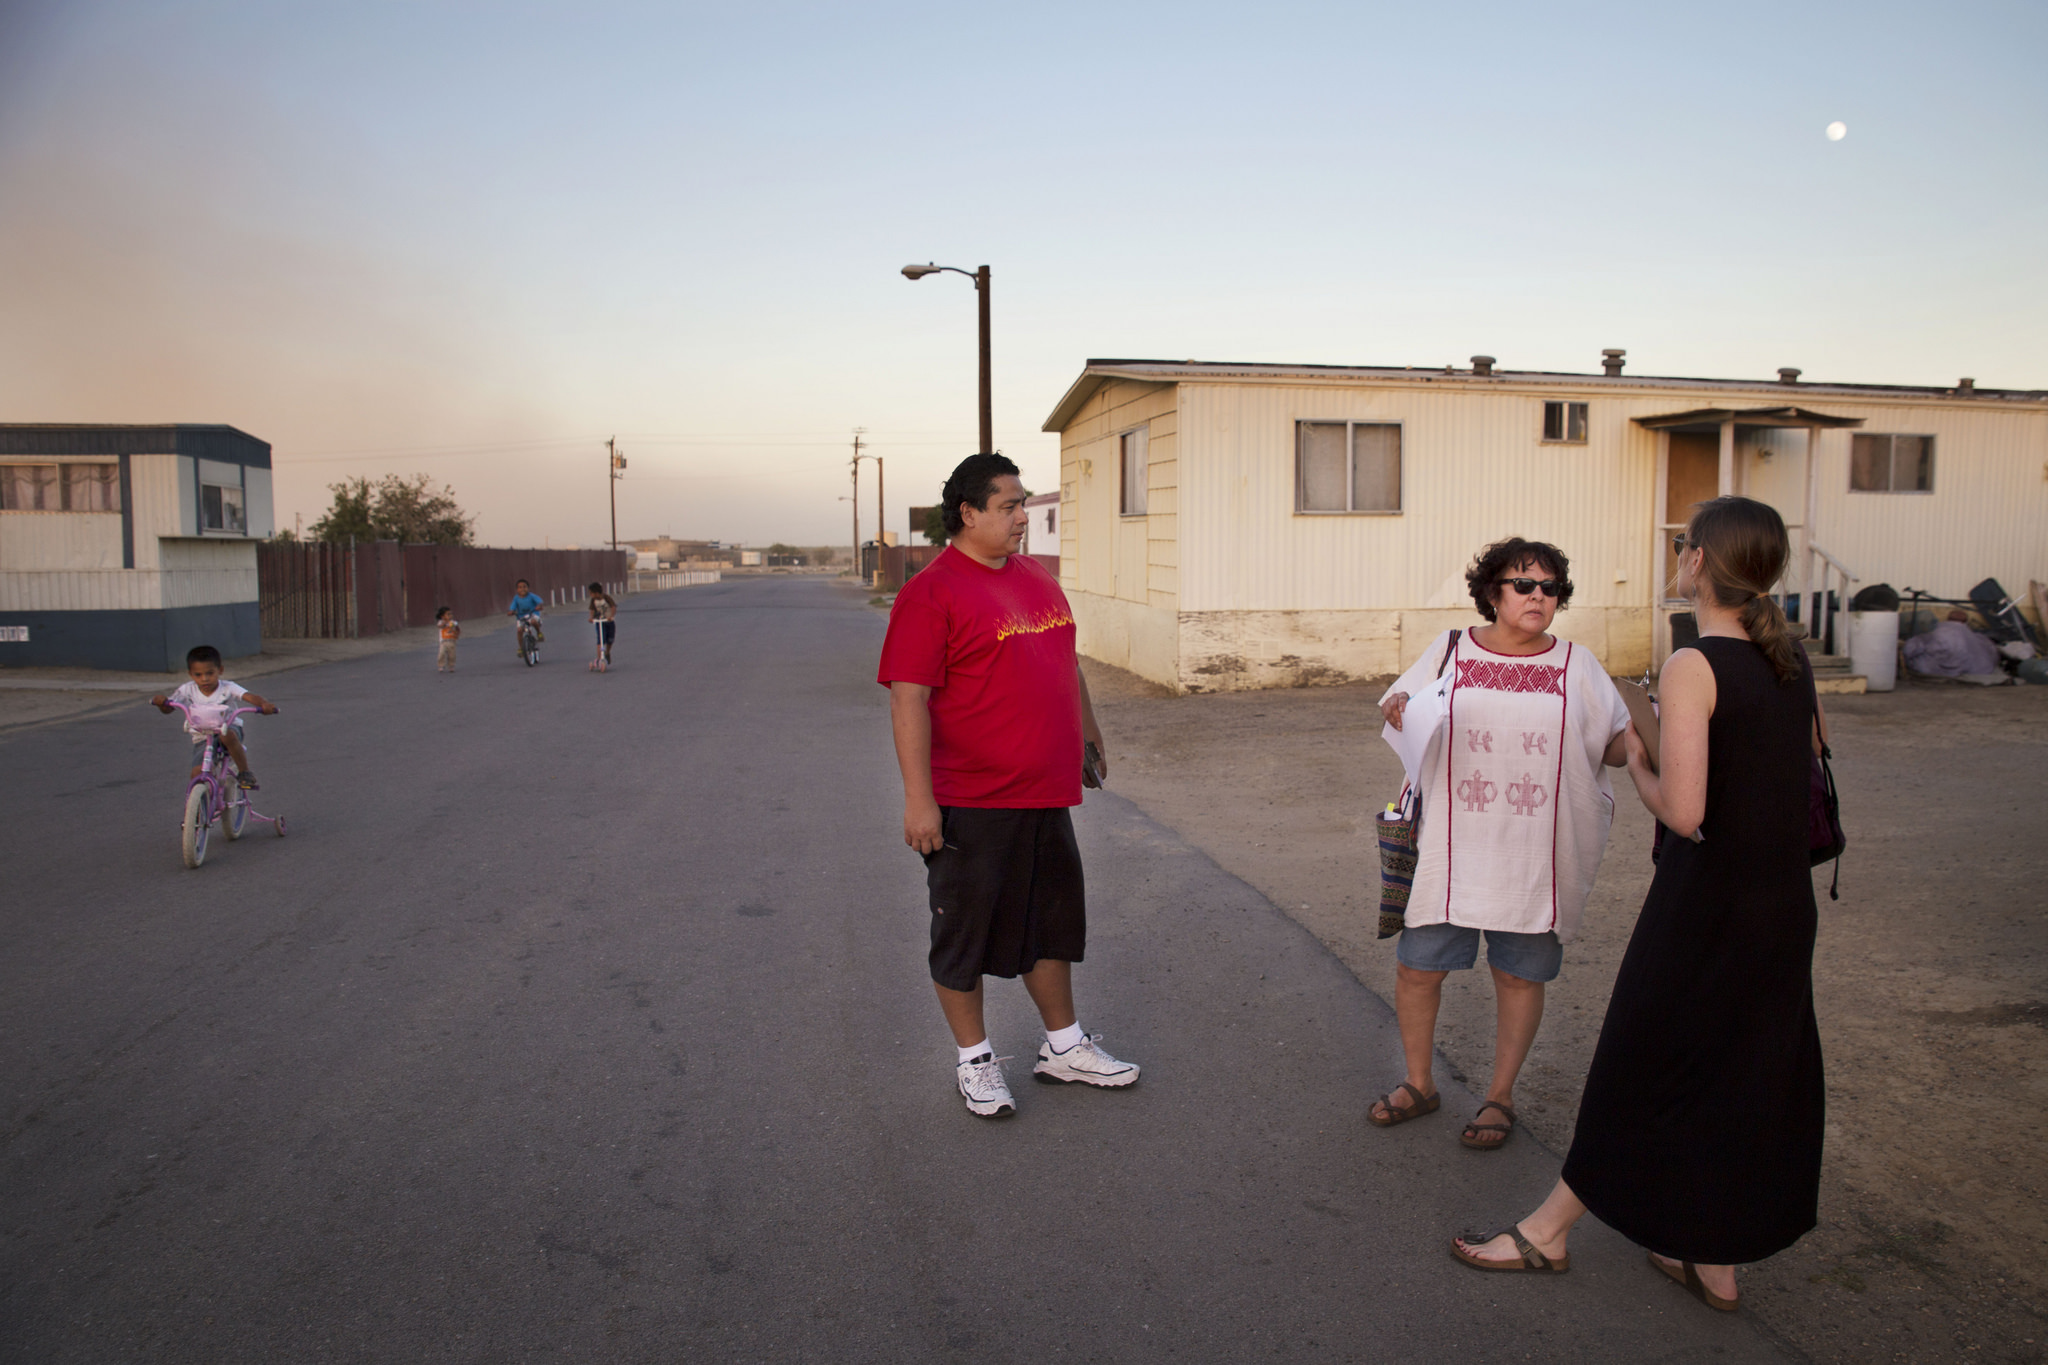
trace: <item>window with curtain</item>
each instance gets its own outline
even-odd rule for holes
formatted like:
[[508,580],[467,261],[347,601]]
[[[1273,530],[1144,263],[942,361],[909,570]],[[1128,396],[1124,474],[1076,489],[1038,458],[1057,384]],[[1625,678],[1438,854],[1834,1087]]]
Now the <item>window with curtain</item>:
[[1402,506],[1402,429],[1399,423],[1327,422],[1297,422],[1297,511],[1304,513],[1398,513]]
[[65,510],[81,512],[119,512],[121,508],[120,497],[119,466],[114,463],[74,463],[62,465]]
[[1145,515],[1147,508],[1148,465],[1147,461],[1148,427],[1140,427],[1119,436],[1120,449],[1121,485],[1120,510],[1123,515]]
[[61,511],[61,496],[57,464],[0,464],[0,511]]
[[1852,438],[1850,480],[1851,491],[1870,492],[1931,492],[1934,457],[1934,440],[1933,436],[1862,433],[1853,433]]

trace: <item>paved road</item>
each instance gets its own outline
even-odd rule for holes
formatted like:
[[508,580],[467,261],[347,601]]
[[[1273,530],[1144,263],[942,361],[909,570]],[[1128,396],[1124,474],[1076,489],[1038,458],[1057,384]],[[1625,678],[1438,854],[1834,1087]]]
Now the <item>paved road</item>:
[[[1114,796],[1093,796],[1077,820],[1091,878],[1094,938],[1080,978],[1084,1021],[1147,1071],[1130,1093],[1018,1085],[1022,1113],[1002,1124],[970,1119],[951,1090],[951,1053],[924,975],[920,863],[897,841],[899,806],[882,692],[870,681],[883,618],[832,581],[757,579],[631,599],[621,621],[617,672],[586,673],[582,632],[564,625],[540,669],[519,667],[504,635],[464,644],[460,673],[439,677],[427,651],[301,670],[266,680],[284,715],[251,721],[264,808],[288,812],[294,833],[224,846],[196,873],[179,866],[174,827],[185,750],[174,722],[140,706],[7,739],[9,858],[0,932],[0,1359],[29,1361],[716,1361],[1757,1360],[1784,1358],[1744,1321],[1715,1318],[1651,1272],[1614,1234],[1588,1227],[1568,1277],[1477,1276],[1443,1254],[1449,1233],[1527,1207],[1554,1178],[1555,1160],[1523,1138],[1498,1156],[1466,1153],[1453,1140],[1467,1101],[1390,1134],[1363,1125],[1364,1099],[1398,1056],[1389,1013],[1310,937],[1209,860]],[[1020,1082],[1037,1038],[1021,989],[998,990],[991,1022]]]

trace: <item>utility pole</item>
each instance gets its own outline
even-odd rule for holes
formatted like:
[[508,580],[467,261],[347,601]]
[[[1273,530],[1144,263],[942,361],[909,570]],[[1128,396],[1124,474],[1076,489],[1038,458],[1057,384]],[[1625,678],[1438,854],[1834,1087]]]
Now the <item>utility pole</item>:
[[994,453],[992,410],[990,319],[990,267],[984,263],[974,274],[979,306],[979,395],[980,451],[986,453]]
[[623,476],[622,472],[627,466],[627,460],[616,451],[616,437],[607,440],[611,519],[611,548],[615,553],[618,549],[616,510],[616,482]]
[[865,428],[855,428],[854,433],[851,466],[853,484],[852,497],[853,523],[852,528],[852,571],[856,577],[861,576],[861,564],[859,534],[858,493],[858,473]]

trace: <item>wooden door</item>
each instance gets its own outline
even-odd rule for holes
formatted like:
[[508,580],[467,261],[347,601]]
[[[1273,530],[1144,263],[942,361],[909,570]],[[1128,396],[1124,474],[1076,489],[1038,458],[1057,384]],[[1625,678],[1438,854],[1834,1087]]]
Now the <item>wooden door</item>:
[[1670,539],[1689,522],[1694,506],[1719,496],[1719,433],[1691,433],[1673,432],[1669,435],[1666,474],[1666,504],[1663,510],[1663,520],[1668,528],[1662,537],[1660,594],[1668,600],[1671,595],[1671,584],[1676,572],[1676,559]]

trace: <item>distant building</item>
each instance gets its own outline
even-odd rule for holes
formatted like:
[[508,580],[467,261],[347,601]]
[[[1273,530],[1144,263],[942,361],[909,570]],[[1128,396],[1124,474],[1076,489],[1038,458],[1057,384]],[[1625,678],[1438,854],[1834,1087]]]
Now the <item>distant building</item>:
[[1026,554],[1058,556],[1060,543],[1058,530],[1061,496],[1058,492],[1033,495],[1025,500],[1025,506],[1029,520],[1022,548]]
[[255,654],[262,649],[255,544],[274,532],[270,445],[228,425],[147,425],[0,424],[0,666],[73,665],[138,670],[182,669],[187,649],[208,642],[228,656]]
[[1571,559],[1576,593],[1556,632],[1590,649],[1616,674],[1661,666],[1671,644],[1673,535],[1698,500],[1739,492],[1777,506],[1794,532],[1795,554],[1781,591],[1813,621],[1822,591],[1881,581],[1957,598],[1988,576],[2018,594],[2048,570],[2048,392],[1805,382],[1789,369],[1775,382],[1625,376],[1618,350],[1593,374],[1500,371],[1487,356],[1465,369],[1091,360],[1043,426],[1061,435],[1060,575],[1075,613],[1082,652],[1184,691],[1306,684],[1393,673],[1410,664],[1442,629],[1474,620],[1462,574],[1479,547],[1511,534],[1556,542]]

